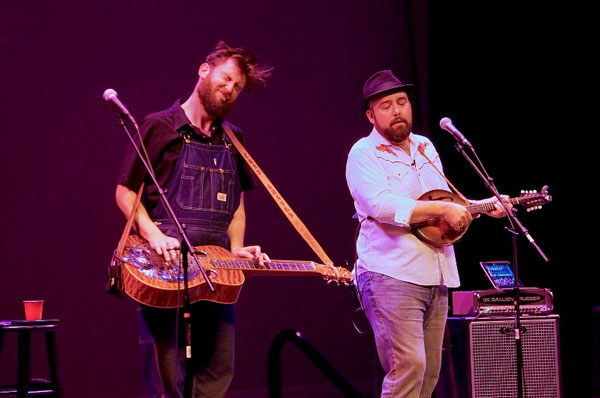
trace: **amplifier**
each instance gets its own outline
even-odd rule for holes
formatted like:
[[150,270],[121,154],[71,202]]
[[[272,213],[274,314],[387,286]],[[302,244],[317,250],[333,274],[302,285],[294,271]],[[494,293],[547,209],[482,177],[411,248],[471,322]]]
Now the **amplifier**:
[[435,391],[435,398],[562,398],[559,340],[559,315],[527,315],[522,318],[521,326],[522,358],[522,394],[518,394],[516,343],[514,334],[515,320],[509,317],[448,317],[440,378]]
[[[510,289],[503,290],[489,289],[488,290],[466,291],[454,291],[452,294],[452,313],[456,316],[469,315],[474,316],[497,315],[510,315],[515,313],[513,302],[514,291]],[[523,287],[519,289],[520,302],[520,313],[533,315],[537,314],[542,315],[551,313],[553,309],[553,296],[551,290],[544,288]]]

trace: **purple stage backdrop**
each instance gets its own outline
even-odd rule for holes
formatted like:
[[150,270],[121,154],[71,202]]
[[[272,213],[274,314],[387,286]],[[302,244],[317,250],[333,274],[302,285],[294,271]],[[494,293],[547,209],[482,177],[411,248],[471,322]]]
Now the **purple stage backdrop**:
[[[266,88],[243,93],[229,119],[245,131],[248,150],[337,265],[350,268],[354,260],[355,211],[344,178],[346,156],[353,143],[371,130],[359,108],[362,86],[369,74],[387,67],[418,87],[414,94],[415,130],[431,137],[441,153],[449,177],[467,195],[478,199],[489,195],[479,179],[453,147],[453,139],[436,125],[441,117],[448,115],[469,138],[500,189],[511,196],[548,184],[557,202],[569,193],[557,177],[558,166],[552,163],[559,147],[546,135],[555,125],[551,97],[554,92],[537,73],[552,57],[551,23],[536,20],[534,7],[514,13],[508,7],[476,9],[477,19],[465,17],[466,10],[414,1],[331,2],[310,0],[288,4],[276,1],[143,1],[3,0],[0,5],[0,50],[2,209],[0,319],[22,318],[22,299],[45,299],[44,316],[62,320],[58,337],[60,376],[66,398],[142,397],[141,365],[137,345],[135,305],[130,299],[110,296],[104,292],[105,272],[125,221],[114,203],[115,182],[127,141],[113,109],[101,99],[104,89],[113,88],[137,119],[188,97],[196,82],[198,66],[219,40],[251,48],[260,58],[276,68]],[[376,356],[368,326],[360,313],[355,314],[348,289],[313,277],[255,277],[247,280],[236,308],[236,371],[230,397],[263,397],[267,395],[267,352],[274,337],[284,329],[297,329],[351,382],[366,394],[376,394]],[[560,203],[552,203],[538,213],[518,214],[553,262],[546,266],[524,239],[519,242],[519,258],[525,283],[555,290],[557,311],[562,317],[562,343],[589,345],[591,335],[569,298],[575,276],[557,273],[569,258],[568,250],[548,226],[559,217]],[[246,195],[247,244],[260,244],[272,259],[318,260],[258,182],[257,187]],[[503,229],[506,221],[482,217],[456,247],[465,290],[488,288],[484,275],[477,268],[477,261],[511,259],[510,241]],[[283,349],[283,385],[293,396],[341,396],[303,355],[290,346]],[[6,336],[0,360],[0,384],[12,382],[16,374],[13,336]],[[588,382],[589,361],[564,372],[565,390]],[[34,341],[35,371],[45,375],[41,341]],[[549,36],[527,33],[531,20]],[[563,349],[563,358],[574,359],[575,354]],[[358,334],[352,320],[367,332]],[[527,43],[536,43],[533,55]]]

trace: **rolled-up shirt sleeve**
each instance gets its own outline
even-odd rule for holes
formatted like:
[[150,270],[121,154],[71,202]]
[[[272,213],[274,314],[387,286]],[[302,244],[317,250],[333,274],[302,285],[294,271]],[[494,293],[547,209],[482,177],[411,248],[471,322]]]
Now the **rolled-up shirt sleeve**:
[[399,194],[393,190],[390,185],[386,171],[371,152],[366,148],[355,145],[349,153],[346,168],[346,178],[350,192],[354,200],[360,219],[370,217],[382,223],[391,224],[403,227],[409,227],[409,222],[416,205],[416,200]]

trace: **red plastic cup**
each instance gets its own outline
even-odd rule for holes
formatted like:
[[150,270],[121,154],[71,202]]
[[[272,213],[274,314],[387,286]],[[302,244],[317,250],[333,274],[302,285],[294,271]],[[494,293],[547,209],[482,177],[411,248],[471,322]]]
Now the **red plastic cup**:
[[42,318],[44,300],[26,300],[22,302],[24,303],[25,317],[26,320],[41,320]]

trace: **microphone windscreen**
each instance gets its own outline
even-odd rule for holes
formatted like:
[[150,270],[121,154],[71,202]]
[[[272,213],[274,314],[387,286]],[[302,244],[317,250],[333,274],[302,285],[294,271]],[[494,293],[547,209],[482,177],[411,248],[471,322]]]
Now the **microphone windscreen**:
[[440,120],[440,127],[445,130],[446,130],[448,124],[452,124],[451,118],[445,117]]
[[110,89],[110,88],[105,90],[103,96],[104,100],[109,101],[112,97],[116,97],[117,95],[116,91],[114,89]]

